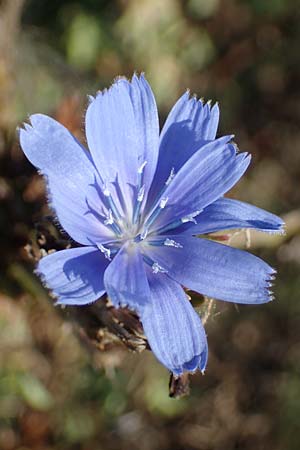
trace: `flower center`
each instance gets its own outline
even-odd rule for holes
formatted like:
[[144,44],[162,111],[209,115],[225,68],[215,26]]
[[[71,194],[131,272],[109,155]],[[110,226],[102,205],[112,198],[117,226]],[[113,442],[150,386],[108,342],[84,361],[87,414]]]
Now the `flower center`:
[[143,247],[149,245],[161,245],[172,246],[179,248],[176,242],[170,239],[164,239],[159,236],[178,227],[187,222],[196,222],[195,217],[202,211],[196,211],[181,218],[171,221],[164,225],[159,225],[158,218],[164,209],[169,206],[168,202],[169,198],[165,195],[167,188],[175,176],[173,168],[168,178],[148,213],[145,212],[146,194],[144,180],[144,170],[147,163],[146,160],[137,171],[137,182],[135,186],[131,186],[132,192],[132,196],[126,202],[116,179],[109,188],[108,183],[101,182],[102,188],[96,181],[93,185],[97,192],[102,204],[102,211],[98,212],[88,204],[89,208],[88,212],[94,214],[97,219],[112,231],[114,236],[109,241],[96,244],[101,252],[103,252],[106,258],[111,259],[113,255],[117,253],[125,243],[132,247],[139,244]]

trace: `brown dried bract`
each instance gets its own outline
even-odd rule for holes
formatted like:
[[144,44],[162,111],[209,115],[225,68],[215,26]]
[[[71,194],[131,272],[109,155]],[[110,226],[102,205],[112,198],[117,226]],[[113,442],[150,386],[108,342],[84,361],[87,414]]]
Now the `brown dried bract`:
[[174,398],[181,398],[189,395],[190,393],[190,389],[189,384],[190,386],[189,374],[190,373],[186,372],[181,375],[177,377],[176,377],[172,374],[170,375],[169,388],[169,397]]

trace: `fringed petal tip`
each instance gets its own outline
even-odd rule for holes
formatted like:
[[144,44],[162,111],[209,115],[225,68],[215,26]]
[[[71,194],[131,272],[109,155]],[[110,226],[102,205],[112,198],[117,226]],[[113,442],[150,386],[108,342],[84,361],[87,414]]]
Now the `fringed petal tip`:
[[194,356],[190,361],[183,363],[181,367],[176,367],[171,370],[175,378],[176,378],[182,375],[183,373],[188,372],[193,375],[197,373],[199,369],[203,376],[204,375],[207,363],[208,355],[208,349],[206,348],[201,354],[197,355]]
[[187,101],[191,101],[196,102],[207,108],[211,111],[213,110],[215,112],[219,114],[219,103],[218,101],[214,101],[211,99],[207,100],[203,97],[198,98],[197,94],[193,93],[187,88],[185,92],[182,96],[181,98],[186,100]]
[[137,70],[135,70],[132,76],[131,81],[136,80],[134,79],[141,80],[145,80],[143,81],[147,80],[145,78],[145,72],[140,72]]
[[270,230],[266,230],[269,234],[273,234],[282,235],[282,236],[286,234],[286,224],[281,218],[277,216],[278,218],[278,222],[274,227],[274,228]]
[[45,273],[40,269],[39,268],[40,263],[46,258],[51,255],[50,253],[50,255],[46,255],[41,258],[37,266],[33,272],[40,280],[41,283],[43,287],[48,293],[49,297],[53,299],[54,301],[54,306],[65,306],[68,304],[65,301],[59,298],[59,294],[55,293],[55,292],[51,286],[47,281],[47,277]]
[[146,80],[144,72],[141,72],[140,74],[136,71],[135,71],[131,79],[127,78],[126,76],[120,75],[116,76],[113,81],[109,88],[106,88],[97,90],[97,91],[95,96],[89,95],[87,96],[88,100],[88,104],[92,103],[97,98],[102,96],[121,83],[131,84],[135,81],[146,83]]
[[22,122],[16,129],[18,133],[22,132],[23,131],[31,131],[31,130],[33,127],[32,120],[31,120],[32,118],[35,114],[30,115],[29,113],[27,117],[27,122]]
[[96,92],[95,96],[89,95],[88,96],[88,104],[92,103],[93,101],[102,96],[110,92],[112,88],[113,88],[118,84],[121,82],[125,82],[129,83],[129,80],[124,76],[120,76],[122,75],[115,77],[110,87],[102,89],[98,89]]
[[39,262],[37,267],[35,268],[33,272],[40,280],[42,285],[45,289],[49,291],[50,295],[54,297],[55,298],[57,298],[53,292],[52,291],[51,286],[47,283],[47,279],[45,274],[40,270],[39,269],[39,264],[42,260],[48,256],[49,255],[44,255]]
[[140,309],[139,305],[133,306],[129,303],[122,301],[118,301],[117,297],[112,300],[112,298],[108,296],[107,295],[107,299],[110,304],[116,309],[125,308],[131,312],[140,315],[142,311],[142,306]]
[[267,275],[265,282],[265,289],[264,287],[265,295],[265,301],[263,302],[267,303],[273,301],[275,298],[272,288],[273,287],[277,272],[275,269],[270,267],[270,270],[268,274]]
[[[54,301],[53,305],[56,307],[57,306],[64,308],[69,305],[73,305],[67,301],[69,300],[60,298],[58,293],[55,292],[47,282],[46,276],[40,270],[39,272],[38,268],[34,270],[34,274],[39,277],[40,280],[42,285],[47,292],[48,290],[48,294],[50,298]],[[80,302],[78,305],[75,302],[76,306],[81,306]]]
[[35,126],[36,128],[45,126],[45,128],[54,123],[56,123],[54,119],[44,114],[40,113],[35,113],[27,116],[27,122],[23,122],[21,127],[20,128],[26,131],[32,131],[32,130]]
[[136,314],[140,317],[143,311],[143,305],[139,305],[137,304],[134,306],[133,307],[130,303],[118,301],[118,300],[116,297],[112,296],[111,297],[107,297],[109,301],[114,308],[117,309],[125,309],[130,311],[131,312]]
[[[32,127],[31,123],[24,122],[18,127],[17,128],[17,132],[20,140],[21,148],[22,146],[22,140],[26,135],[28,132],[32,131]],[[27,119],[30,120],[30,118]]]
[[127,85],[136,83],[146,84],[148,85],[147,81],[145,77],[145,73],[143,72],[139,73],[138,71],[135,71],[132,76],[131,79],[124,76],[120,75],[115,78],[113,83],[111,87],[112,87],[116,84],[122,83],[126,83]]
[[87,97],[88,105],[94,101],[95,99],[96,98],[92,95],[88,94]]

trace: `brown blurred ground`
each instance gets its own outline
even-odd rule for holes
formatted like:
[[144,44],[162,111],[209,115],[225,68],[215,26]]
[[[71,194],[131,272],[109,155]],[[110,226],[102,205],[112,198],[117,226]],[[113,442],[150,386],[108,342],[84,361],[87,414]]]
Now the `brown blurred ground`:
[[[300,25],[299,1],[152,0],[86,1],[1,0],[0,5],[0,211],[1,272],[0,285],[0,449],[161,450],[298,450],[300,446],[300,309],[299,305],[300,223],[299,217],[300,191]],[[188,87],[199,96],[219,101],[222,113],[219,134],[234,132],[240,148],[253,154],[253,163],[246,176],[232,192],[230,196],[251,202],[288,218],[287,236],[279,239],[261,235],[253,237],[252,250],[277,268],[276,301],[261,307],[216,304],[207,326],[210,354],[206,376],[193,375],[191,396],[182,400],[168,399],[168,375],[147,350],[140,355],[130,354],[121,344],[108,347],[104,353],[96,352],[82,342],[68,319],[68,310],[58,312],[33,274],[24,246],[33,237],[36,224],[49,212],[46,206],[43,183],[19,150],[15,129],[30,113],[43,112],[54,116],[81,138],[86,95],[106,86],[119,74],[131,75],[134,70],[145,71],[157,97],[162,123],[172,103]],[[236,243],[243,246],[243,236],[238,236]]]

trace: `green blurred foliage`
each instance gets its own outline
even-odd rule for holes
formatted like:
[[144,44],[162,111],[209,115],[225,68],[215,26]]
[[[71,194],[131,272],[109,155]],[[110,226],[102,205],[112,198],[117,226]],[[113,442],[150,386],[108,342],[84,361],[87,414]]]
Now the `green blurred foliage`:
[[[299,415],[300,401],[300,312],[299,308],[300,222],[299,216],[300,144],[300,52],[299,2],[295,0],[68,0],[26,0],[0,1],[0,233],[1,252],[0,269],[0,448],[4,450],[22,449],[193,450],[244,449],[298,450],[300,443]],[[239,147],[253,154],[253,163],[247,175],[230,195],[284,215],[289,219],[286,239],[263,237],[259,244],[253,243],[253,252],[266,259],[278,269],[275,303],[259,307],[234,307],[220,303],[213,308],[207,327],[210,350],[209,364],[205,377],[199,374],[192,377],[192,395],[180,401],[167,398],[168,375],[149,352],[133,355],[120,345],[103,353],[85,347],[68,320],[68,312],[55,308],[35,276],[23,248],[32,236],[35,223],[48,213],[43,184],[19,150],[14,129],[30,113],[39,112],[54,115],[81,139],[86,96],[107,87],[117,75],[131,76],[134,70],[145,71],[156,95],[162,123],[171,106],[186,88],[201,97],[221,102],[221,118],[219,134],[235,132]]]

